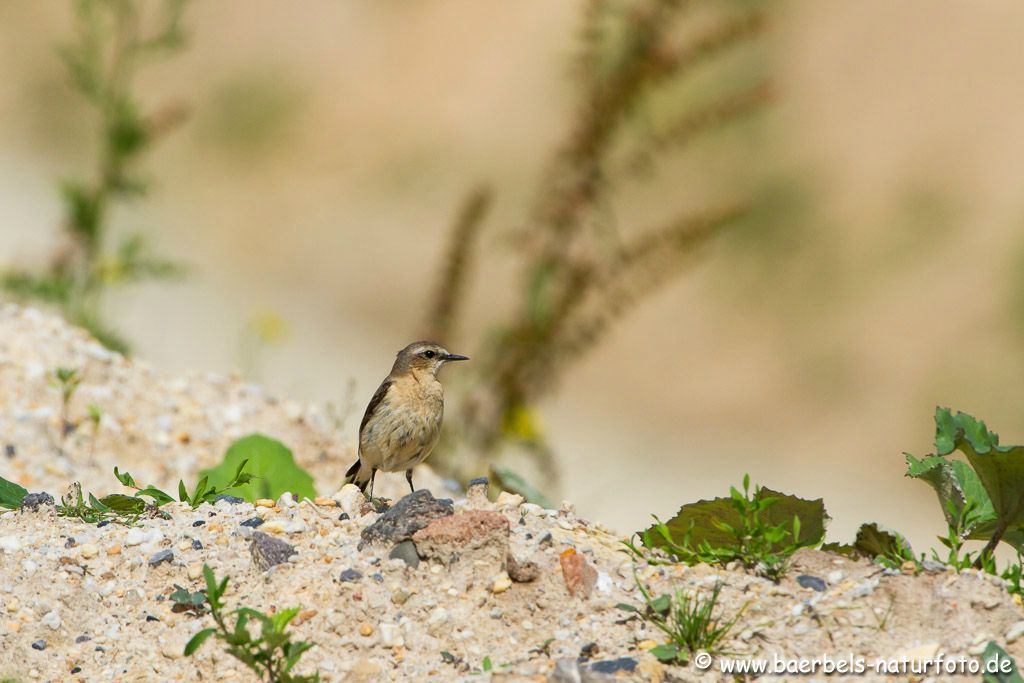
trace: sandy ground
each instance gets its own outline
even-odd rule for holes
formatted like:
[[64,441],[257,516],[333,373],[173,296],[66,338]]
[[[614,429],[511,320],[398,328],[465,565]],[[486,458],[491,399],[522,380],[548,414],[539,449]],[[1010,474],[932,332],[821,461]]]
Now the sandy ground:
[[[175,583],[198,591],[202,563],[231,578],[227,604],[273,611],[297,605],[303,609],[295,632],[316,645],[302,660],[301,670],[318,669],[324,680],[602,680],[611,669],[627,680],[696,680],[726,678],[715,661],[710,672],[659,663],[646,651],[664,640],[656,630],[615,607],[619,603],[639,604],[637,577],[658,594],[673,587],[704,592],[721,581],[723,616],[743,612],[723,647],[734,658],[779,657],[886,658],[974,657],[993,638],[1017,657],[1024,656],[1024,612],[996,579],[973,572],[900,573],[816,551],[801,551],[779,585],[743,572],[701,566],[665,568],[634,563],[621,549],[620,536],[576,515],[571,506],[548,511],[505,495],[496,504],[478,496],[455,499],[456,516],[479,510],[510,529],[481,543],[472,535],[457,541],[458,559],[450,563],[426,558],[415,567],[389,556],[392,543],[359,546],[362,531],[379,518],[350,488],[332,493],[351,454],[337,441],[323,410],[267,396],[261,389],[232,378],[166,374],[106,352],[83,333],[32,309],[0,307],[0,429],[5,449],[0,474],[33,490],[59,495],[74,480],[98,494],[120,491],[111,471],[114,464],[165,487],[215,461],[229,440],[256,429],[283,439],[314,475],[324,496],[317,503],[284,499],[263,504],[169,505],[170,519],[145,519],[135,529],[113,524],[101,527],[54,515],[52,508],[0,513],[0,675],[46,681],[255,680],[211,640],[194,658],[182,657],[183,644],[211,619],[173,610],[169,596]],[[85,422],[63,441],[59,437],[60,402],[46,375],[55,366],[83,367],[86,378],[69,410],[75,421],[88,403],[102,404],[104,418],[96,435]],[[296,552],[286,563],[264,571],[250,553],[256,517],[260,531],[291,544]],[[571,548],[595,571],[589,597],[570,594],[560,557]],[[515,559],[537,565],[535,581],[511,581],[494,544],[504,544]],[[380,492],[398,499],[405,481],[385,482]],[[425,470],[416,476],[443,496],[443,486]],[[796,580],[803,575],[819,579],[811,589]],[[887,677],[870,671],[856,680],[882,680]],[[425,540],[416,540],[420,554],[429,554]]]

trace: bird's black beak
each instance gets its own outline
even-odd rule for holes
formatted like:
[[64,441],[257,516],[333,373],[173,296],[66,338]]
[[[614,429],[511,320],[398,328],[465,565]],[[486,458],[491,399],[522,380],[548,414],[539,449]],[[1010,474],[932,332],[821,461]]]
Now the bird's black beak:
[[469,357],[463,355],[453,354],[446,354],[443,358],[443,360],[448,361],[462,361],[469,360]]

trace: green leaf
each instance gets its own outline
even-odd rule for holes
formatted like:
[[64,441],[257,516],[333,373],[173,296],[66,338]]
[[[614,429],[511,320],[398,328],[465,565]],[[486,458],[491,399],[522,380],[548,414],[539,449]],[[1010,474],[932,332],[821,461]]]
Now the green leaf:
[[174,498],[165,492],[153,486],[147,486],[146,488],[138,490],[135,495],[138,497],[146,496],[152,498],[157,506],[161,506],[169,503],[174,502]]
[[[279,441],[260,434],[252,434],[236,441],[228,449],[221,463],[214,468],[202,471],[201,475],[208,477],[210,485],[224,493],[241,497],[251,503],[259,498],[277,499],[284,492],[292,492],[301,497],[316,498],[316,492],[312,477],[303,469],[296,464],[291,451]],[[234,482],[234,476],[239,470],[241,463],[246,460],[250,461],[246,467],[247,473],[253,475],[253,480],[229,489],[222,489]]]
[[882,557],[898,564],[906,560],[912,560],[914,555],[909,543],[901,534],[880,528],[877,523],[865,523],[858,530],[853,548],[860,554],[871,559]]
[[271,618],[271,622],[275,633],[283,633],[289,623],[297,616],[300,611],[300,607],[294,607],[282,610],[274,614]]
[[672,662],[679,659],[680,651],[679,647],[676,645],[671,643],[669,644],[662,644],[650,649],[649,653],[660,661],[665,662]]
[[671,596],[667,594],[664,594],[649,602],[650,609],[659,613],[666,613],[670,609],[672,602]]
[[485,656],[482,661],[482,670],[485,672],[490,672],[493,668],[491,660],[489,656]]
[[989,641],[982,655],[983,664],[983,683],[1024,683],[1024,678],[1019,674],[1015,660],[1004,650],[993,641]]
[[[936,453],[920,460],[906,453],[907,468],[906,476],[923,480],[935,490],[948,523],[954,527],[959,518],[966,517],[964,538],[990,540],[995,532],[1002,531],[1001,539],[1020,551],[1024,550],[1024,446],[1000,446],[998,435],[988,430],[984,422],[962,412],[953,415],[948,408],[938,408],[935,415],[936,431],[935,441]],[[945,458],[955,450],[966,456],[967,462]]]
[[178,498],[180,502],[189,502],[189,499],[186,487],[183,480],[179,480],[178,491]]
[[122,494],[110,494],[100,499],[100,502],[106,507],[117,512],[140,513],[144,511],[145,507],[145,502],[139,498]]
[[625,603],[618,603],[615,607],[621,610],[631,612],[639,612],[638,608],[633,605]]
[[[691,546],[697,547],[705,543],[711,548],[739,548],[736,536],[728,530],[743,528],[743,521],[735,506],[736,499],[719,497],[712,500],[703,500],[682,506],[674,517],[662,525],[654,524],[640,534],[644,545],[650,548],[660,547],[668,549],[671,545],[665,535],[666,530],[670,537],[678,541],[689,535]],[[801,546],[812,546],[821,542],[828,518],[822,499],[808,500],[781,493],[762,487],[754,495],[755,503],[768,499],[776,500],[759,514],[766,525],[773,527],[783,525],[787,528],[792,528],[794,517],[799,518],[799,536],[795,542]],[[776,543],[772,550],[778,552],[793,541],[787,534],[783,541]]]
[[184,656],[189,656],[196,652],[209,637],[215,633],[216,629],[212,628],[207,628],[200,631],[188,641],[184,649]]
[[120,472],[117,466],[115,466],[114,471],[115,477],[124,485],[131,488],[138,488],[136,483],[131,474],[127,472]]
[[522,495],[527,502],[539,505],[545,508],[552,508],[553,504],[541,491],[512,469],[502,465],[492,464],[490,468],[490,473],[500,489]]
[[0,476],[0,507],[11,509],[16,509],[20,507],[22,500],[28,493],[27,489]]

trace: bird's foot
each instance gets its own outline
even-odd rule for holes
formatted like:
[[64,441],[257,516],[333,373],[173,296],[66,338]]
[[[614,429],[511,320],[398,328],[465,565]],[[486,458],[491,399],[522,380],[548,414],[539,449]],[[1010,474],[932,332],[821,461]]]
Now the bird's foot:
[[367,500],[371,506],[377,513],[382,513],[391,508],[391,500],[383,497],[371,497]]

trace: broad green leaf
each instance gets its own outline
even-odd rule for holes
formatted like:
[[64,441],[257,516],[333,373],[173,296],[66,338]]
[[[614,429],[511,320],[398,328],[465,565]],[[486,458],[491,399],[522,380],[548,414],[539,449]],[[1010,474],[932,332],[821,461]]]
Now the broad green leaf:
[[880,556],[895,561],[903,561],[914,557],[910,544],[901,534],[883,529],[876,523],[865,523],[858,530],[854,544],[854,548],[863,555],[872,559]]
[[184,655],[189,656],[196,652],[209,637],[214,634],[216,629],[212,628],[207,628],[200,631],[188,641],[184,649]]
[[671,662],[677,660],[680,655],[680,650],[678,646],[674,644],[661,644],[649,650],[649,653],[660,661],[665,662]]
[[[647,547],[669,547],[664,531],[667,531],[676,542],[681,542],[688,532],[692,548],[705,543],[712,548],[733,548],[737,546],[735,535],[728,530],[742,527],[742,519],[736,508],[736,499],[719,497],[712,500],[702,500],[682,506],[673,518],[664,523],[663,527],[656,523],[640,534]],[[761,488],[756,495],[755,502],[768,498],[775,498],[776,502],[759,513],[766,525],[791,527],[794,517],[799,518],[799,536],[796,542],[801,546],[818,544],[822,539],[828,518],[822,499],[808,500],[777,492],[767,488]],[[778,552],[792,540],[785,536],[773,550]]]
[[231,483],[243,460],[249,460],[246,471],[254,476],[248,483],[223,491],[228,494],[238,496],[252,502],[260,498],[276,499],[285,492],[291,492],[300,497],[316,498],[316,492],[312,477],[303,469],[296,464],[291,451],[279,441],[260,434],[252,434],[236,441],[228,449],[221,463],[214,468],[201,472],[202,476],[207,476],[209,485],[219,489]]
[[[953,525],[968,505],[972,503],[970,522],[964,530],[966,539],[989,540],[997,529],[1006,529],[1001,538],[1019,551],[1024,551],[1024,446],[1000,446],[998,435],[988,430],[984,422],[962,412],[953,415],[948,408],[938,408],[935,415],[936,431],[935,441],[936,453],[919,460],[907,453],[907,476],[925,481],[935,490],[948,523]],[[967,458],[967,462],[945,458],[955,450],[959,451]]]
[[16,509],[20,507],[22,500],[28,493],[27,489],[15,483],[0,477],[0,507],[11,509]]
[[117,512],[140,513],[145,510],[145,502],[139,498],[122,494],[109,494],[99,500],[106,507]]
[[161,506],[175,501],[173,497],[161,490],[153,486],[147,486],[146,488],[138,490],[135,495],[138,497],[144,497],[143,496],[152,498],[157,506]]
[[983,667],[983,683],[1024,683],[1024,678],[1019,674],[1015,660],[992,640],[987,645],[982,655]]

